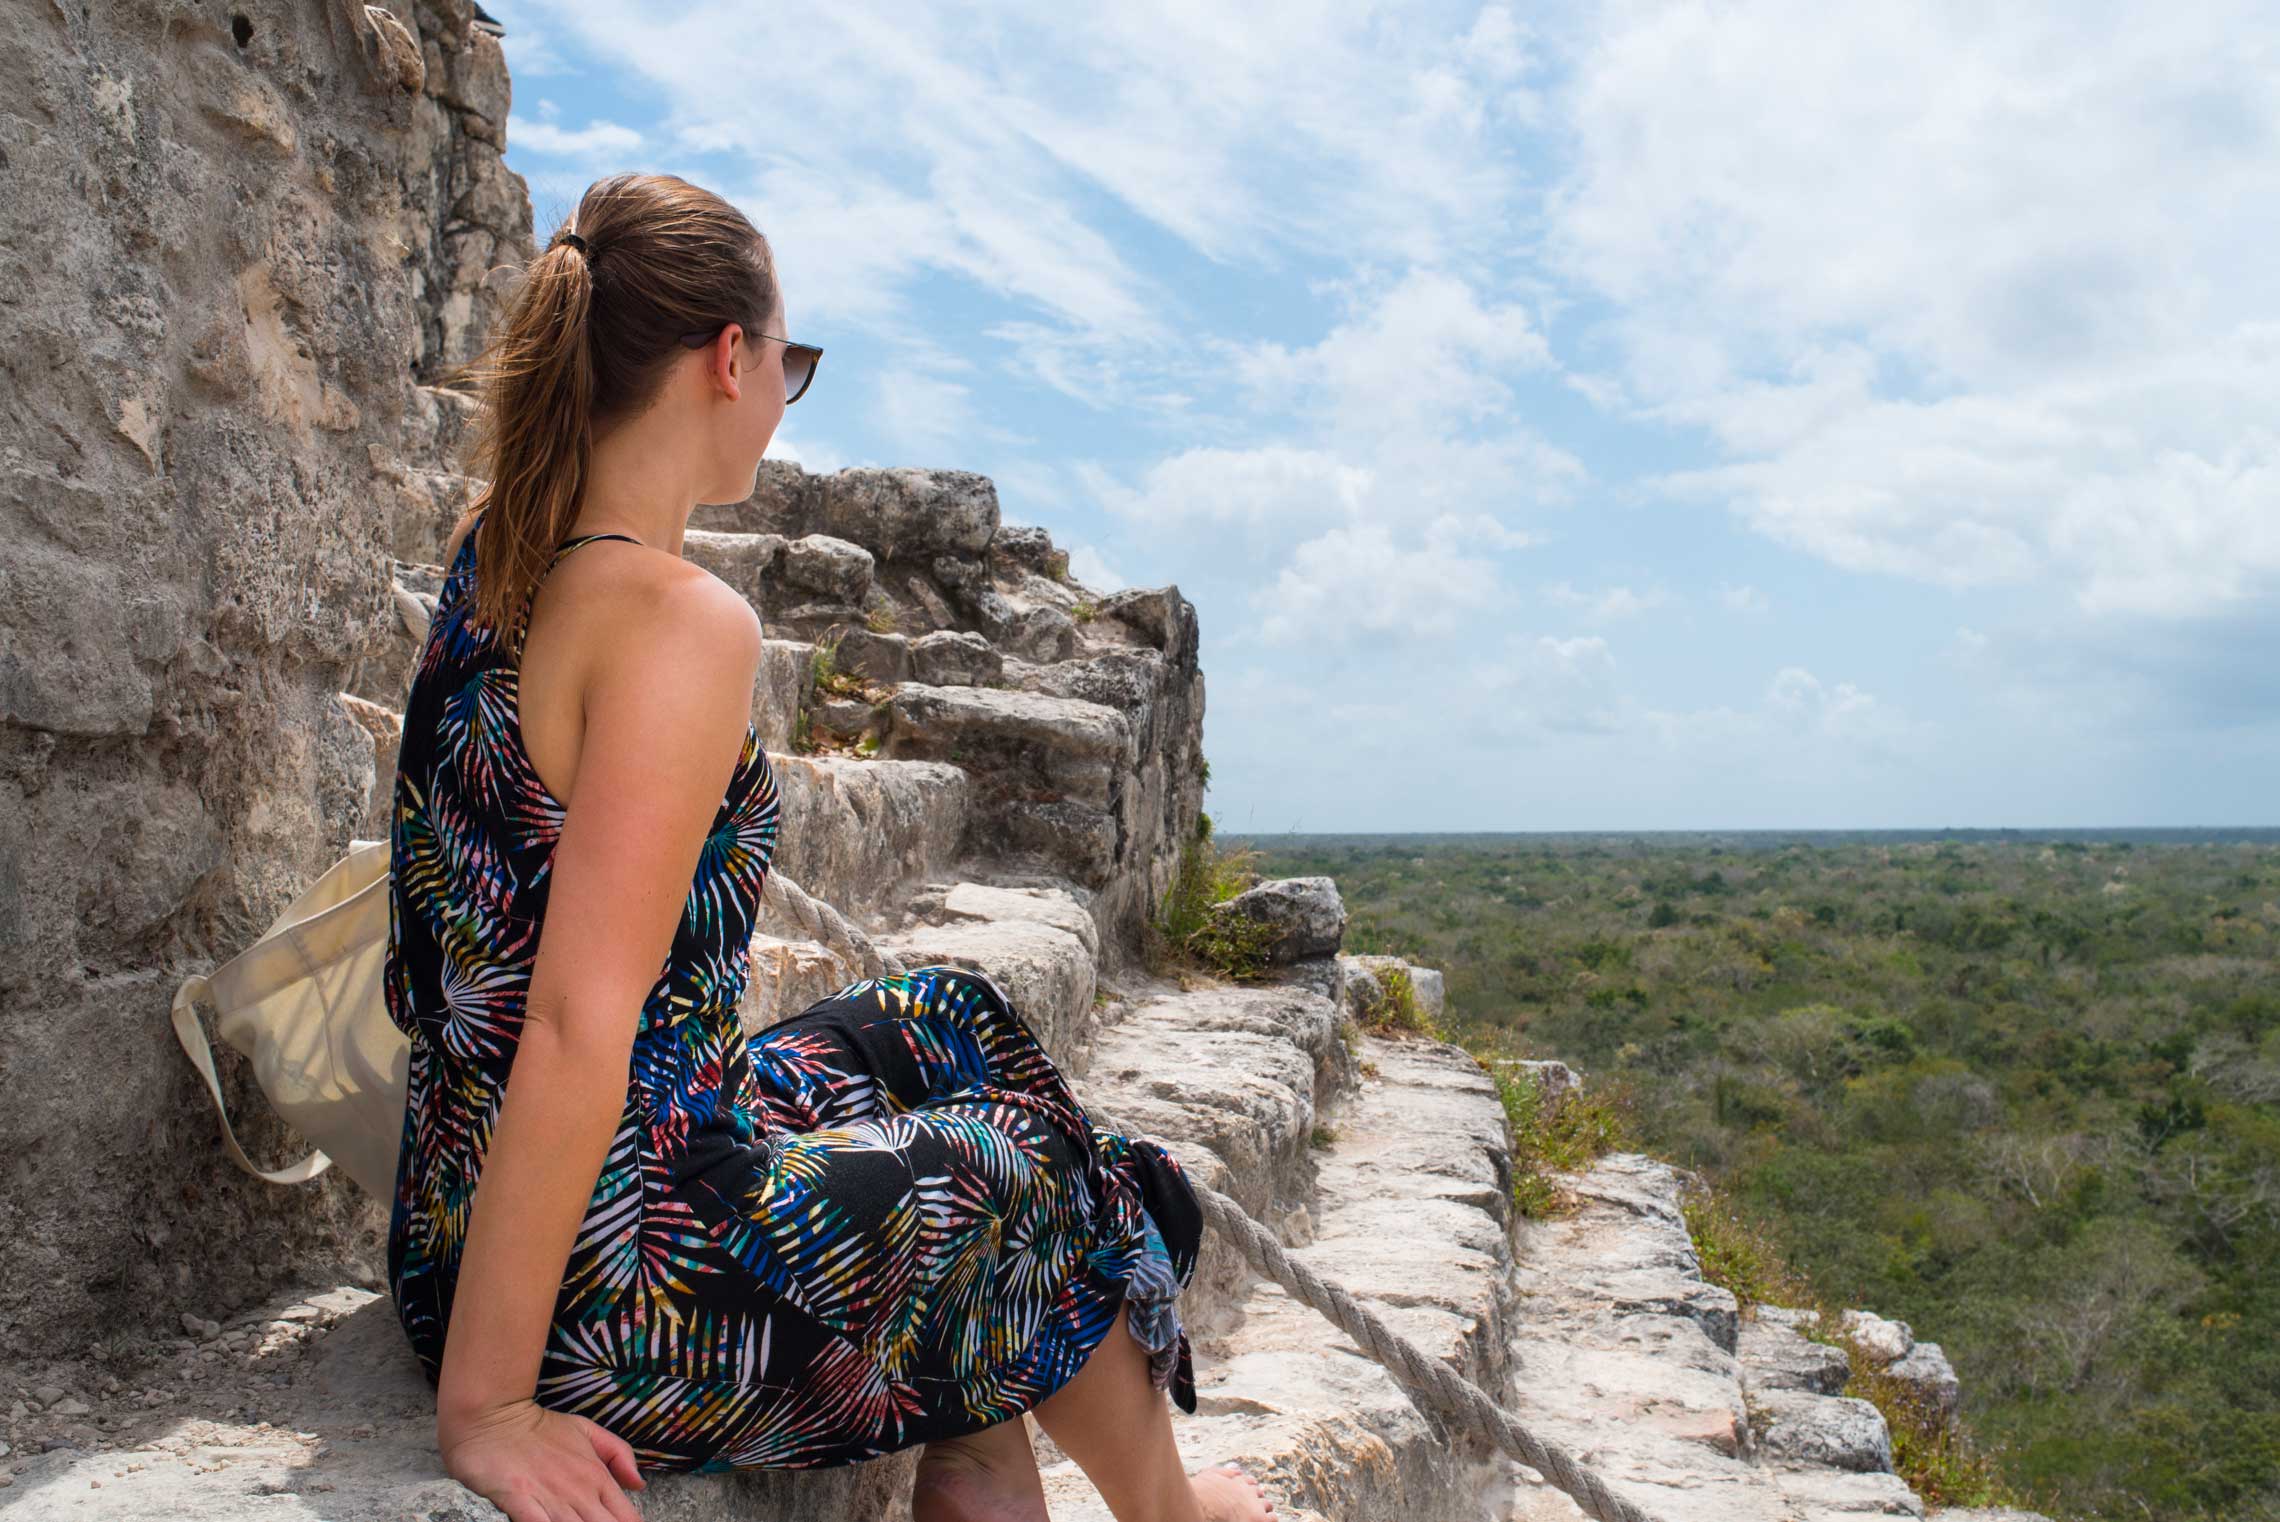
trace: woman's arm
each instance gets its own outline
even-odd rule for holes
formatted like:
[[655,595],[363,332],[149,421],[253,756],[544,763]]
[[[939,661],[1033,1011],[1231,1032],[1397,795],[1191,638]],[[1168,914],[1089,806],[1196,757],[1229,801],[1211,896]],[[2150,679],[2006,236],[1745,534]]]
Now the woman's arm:
[[740,594],[696,567],[676,567],[611,590],[590,637],[596,660],[584,692],[585,726],[518,1045],[473,1202],[438,1388],[438,1437],[445,1451],[501,1410],[532,1401],[567,1259],[624,1107],[640,1013],[666,963],[703,847],[742,748],[761,647],[760,622]]

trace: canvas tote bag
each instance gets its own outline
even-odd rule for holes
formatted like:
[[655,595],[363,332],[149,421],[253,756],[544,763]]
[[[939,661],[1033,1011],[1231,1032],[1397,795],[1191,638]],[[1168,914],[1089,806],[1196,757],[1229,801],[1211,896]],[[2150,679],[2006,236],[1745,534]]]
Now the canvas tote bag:
[[[212,971],[184,979],[173,998],[171,1020],[179,1043],[204,1080],[215,1106],[225,1147],[239,1168],[270,1182],[295,1185],[314,1178],[336,1163],[376,1200],[392,1201],[407,1091],[410,1041],[387,1013],[383,982],[390,918],[390,842],[359,840],[281,914],[256,942]],[[251,1062],[258,1084],[281,1117],[318,1149],[289,1167],[265,1171],[249,1160],[234,1134],[207,1037],[195,1009],[202,998],[214,1007],[217,1037]]]

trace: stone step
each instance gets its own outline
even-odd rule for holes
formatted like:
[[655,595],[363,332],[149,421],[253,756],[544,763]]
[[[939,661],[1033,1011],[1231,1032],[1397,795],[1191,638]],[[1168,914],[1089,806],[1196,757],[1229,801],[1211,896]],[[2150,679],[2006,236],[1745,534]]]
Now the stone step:
[[773,864],[808,892],[865,926],[900,902],[920,881],[955,875],[974,806],[972,778],[960,767],[938,761],[890,761],[770,752],[768,757],[778,788],[781,809]]
[[881,754],[889,758],[946,761],[961,766],[974,777],[972,850],[976,855],[1033,861],[1092,890],[1107,886],[1118,870],[1121,849],[1138,822],[1122,812],[1137,805],[1137,790],[1122,785],[1137,766],[1132,727],[1121,712],[1100,703],[1011,689],[902,682],[895,688]]
[[[1786,1345],[1764,1354],[1769,1384],[1752,1391],[1734,1296],[1704,1280],[1683,1216],[1681,1172],[1644,1155],[1618,1152],[1559,1180],[1580,1202],[1569,1214],[1520,1222],[1508,1408],[1545,1439],[1563,1446],[1652,1516],[1706,1522],[1816,1522],[1866,1516],[1923,1516],[1923,1504],[1890,1469],[1890,1447],[1881,1415],[1869,1403],[1823,1393],[1832,1373]],[[1563,1496],[1537,1485],[1523,1490],[1510,1516],[1530,1522],[1583,1515]],[[1753,1359],[1763,1342],[1752,1332]]]
[[[1307,1180],[1312,1203],[1284,1214],[1283,1225],[1302,1241],[1293,1254],[1358,1297],[1406,1337],[1492,1389],[1500,1387],[1513,1298],[1509,1229],[1509,1153],[1502,1107],[1486,1074],[1464,1053],[1441,1043],[1361,1040],[1357,1086],[1330,1085],[1325,1125]],[[1251,1281],[1214,1326],[1189,1316],[1197,1354],[1198,1412],[1173,1423],[1190,1469],[1232,1458],[1262,1480],[1282,1515],[1325,1515],[1346,1522],[1488,1522],[1510,1504],[1514,1467],[1479,1442],[1424,1416],[1388,1373],[1326,1321],[1270,1283]],[[1102,1522],[1109,1513],[1071,1465],[1048,1447],[1041,1454],[1054,1518]]]
[[[187,1354],[185,1371],[167,1380],[182,1397],[123,1426],[35,1456],[0,1494],[0,1509],[48,1522],[407,1522],[503,1522],[503,1513],[444,1474],[434,1441],[434,1400],[386,1296],[347,1287],[269,1302],[243,1324],[279,1326],[217,1357]],[[648,1522],[855,1522],[887,1516],[908,1492],[914,1452],[829,1471],[654,1476],[635,1502]]]
[[[1296,986],[1176,988],[1144,980],[1106,1012],[1087,1065],[1074,1082],[1079,1097],[1132,1129],[1162,1140],[1196,1181],[1232,1196],[1254,1217],[1279,1230],[1295,1217],[1299,1232],[1309,1231],[1316,1206],[1314,1129],[1323,1107],[1355,1079],[1354,1056],[1345,1043],[1336,1004],[1314,991]],[[1238,1254],[1214,1233],[1209,1235],[1182,1309],[1194,1334],[1230,1322],[1253,1277]]]
[[1511,1142],[1503,1108],[1489,1075],[1462,1049],[1435,1041],[1364,1038],[1360,1046],[1365,1081],[1332,1108],[1327,1123],[1333,1136],[1317,1171],[1318,1202],[1313,1239],[1295,1248],[1294,1255],[1323,1277],[1373,1299],[1389,1324],[1501,1400],[1516,1294],[1512,1279]]
[[975,968],[995,980],[1064,1073],[1082,1071],[1095,1033],[1098,986],[1098,932],[1082,902],[1072,894],[1048,889],[1020,890],[962,882],[947,887],[940,923],[916,924],[874,938],[908,967],[941,964]]

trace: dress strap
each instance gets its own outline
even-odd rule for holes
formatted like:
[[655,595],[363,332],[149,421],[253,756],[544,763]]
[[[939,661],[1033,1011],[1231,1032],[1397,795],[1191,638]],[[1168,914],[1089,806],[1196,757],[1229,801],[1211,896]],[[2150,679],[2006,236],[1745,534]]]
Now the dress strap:
[[548,570],[571,550],[584,544],[599,539],[617,539],[639,544],[639,540],[622,533],[605,531],[569,537],[558,545],[548,563]]
[[[611,538],[639,544],[640,540],[622,533],[606,531],[568,537],[559,543],[540,575],[541,580],[549,573],[562,557],[579,546],[598,539]],[[537,588],[535,582],[529,594],[525,599],[520,619],[526,626]],[[518,646],[520,636],[518,631],[516,638]]]

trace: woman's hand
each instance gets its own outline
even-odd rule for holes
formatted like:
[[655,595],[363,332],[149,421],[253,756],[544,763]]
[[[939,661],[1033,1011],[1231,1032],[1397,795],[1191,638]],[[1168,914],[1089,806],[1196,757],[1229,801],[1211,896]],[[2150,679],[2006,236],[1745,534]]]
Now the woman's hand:
[[446,1473],[505,1512],[509,1522],[640,1522],[641,1515],[624,1490],[646,1488],[629,1445],[588,1418],[550,1410],[527,1398],[437,1428]]

